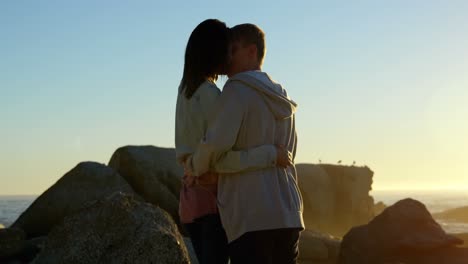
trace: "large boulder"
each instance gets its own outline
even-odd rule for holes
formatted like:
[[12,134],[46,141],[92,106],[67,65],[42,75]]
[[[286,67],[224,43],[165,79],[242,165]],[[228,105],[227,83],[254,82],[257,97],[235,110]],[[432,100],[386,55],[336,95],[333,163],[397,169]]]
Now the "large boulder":
[[344,235],[351,227],[367,223],[374,215],[374,203],[373,199],[369,194],[372,184],[373,171],[367,167],[347,166],[324,164],[315,165],[313,164],[297,164],[298,180],[299,184],[304,200],[304,220],[308,228],[316,229],[322,232],[340,236]]
[[[359,226],[354,228],[345,235],[341,244],[339,263],[344,264],[371,263],[421,263],[467,263],[468,258],[464,258],[464,262],[457,262],[463,259],[462,257],[468,257],[468,251],[465,252],[461,249],[454,247],[464,242],[459,239],[446,233],[434,219],[423,204],[415,200],[409,199],[404,199],[387,208],[366,225]],[[449,261],[441,262],[444,258]]]
[[35,264],[48,263],[166,263],[182,264],[190,262],[184,241],[171,217],[163,210],[132,195],[120,193],[116,193],[106,198],[96,201],[88,207],[76,213],[65,218],[62,224],[55,227],[49,235],[45,247],[35,260]]
[[433,214],[434,218],[439,219],[451,221],[462,222],[468,223],[468,206],[463,206],[465,207],[461,207],[447,210],[442,212],[436,213]]
[[123,176],[136,192],[142,196],[147,201],[164,209],[178,222],[179,220],[178,214],[179,194],[181,186],[181,179],[183,175],[183,168],[178,165],[176,161],[175,150],[172,148],[162,148],[151,146],[125,146],[116,150],[110,159],[109,166],[115,169]]
[[66,174],[34,201],[20,216],[13,224],[12,227],[20,228],[26,232],[27,237],[33,237],[47,235],[51,229],[62,221],[64,217],[79,210],[88,203],[105,197],[117,191],[133,193],[133,191],[129,184],[120,176],[116,170],[99,163],[93,162],[82,162]]
[[464,241],[464,244],[460,246],[467,247],[468,247],[468,233],[457,233],[453,234],[450,234]]
[[387,206],[384,202],[380,201],[374,204],[374,215],[376,216],[383,212],[387,207]]
[[6,228],[4,229],[0,229],[0,262],[6,259],[18,254],[22,251],[26,244],[26,235],[24,231],[18,228]]
[[321,166],[310,164],[297,164],[296,166],[299,186],[303,199],[304,208],[303,217],[307,228],[315,230],[329,230],[330,221],[333,217],[335,205],[334,195],[335,189],[329,176]]
[[34,259],[37,254],[41,249],[41,242],[44,241],[43,237],[39,237],[28,240],[26,240],[26,235],[24,231],[18,228],[7,228],[0,230],[0,263],[10,264],[17,263],[28,263]]
[[369,196],[369,192],[372,188],[373,176],[374,172],[366,166],[362,167],[352,166],[340,166],[326,164],[321,165],[330,177],[335,189],[335,216],[339,216],[343,222],[343,231],[347,232],[351,226],[367,223],[374,215],[373,210],[374,203],[373,198]]
[[301,232],[299,244],[299,263],[304,264],[333,264],[337,261],[339,252],[340,244],[340,240],[332,236],[315,231],[309,230],[305,230]]

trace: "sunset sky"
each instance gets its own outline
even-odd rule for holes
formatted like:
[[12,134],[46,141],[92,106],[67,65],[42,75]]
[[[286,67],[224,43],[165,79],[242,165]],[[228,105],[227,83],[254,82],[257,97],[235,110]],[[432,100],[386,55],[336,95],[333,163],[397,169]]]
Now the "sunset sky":
[[373,189],[468,189],[468,1],[280,1],[233,1],[229,2],[213,1],[25,1],[0,1],[0,140],[0,195],[15,194],[40,194],[79,162],[88,160],[107,163],[116,148],[126,145],[174,146],[174,120],[177,89],[182,73],[184,49],[190,34],[197,24],[208,18],[218,18],[231,26],[247,22],[257,24],[266,32],[267,53],[263,69],[284,86],[298,104],[297,123],[299,142],[296,163],[336,163],[339,159],[345,164],[367,165],[375,172]]

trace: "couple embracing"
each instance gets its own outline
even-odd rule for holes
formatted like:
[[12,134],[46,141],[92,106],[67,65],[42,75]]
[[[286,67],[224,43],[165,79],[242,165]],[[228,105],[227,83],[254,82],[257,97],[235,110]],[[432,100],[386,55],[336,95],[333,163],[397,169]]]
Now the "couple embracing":
[[[284,264],[297,263],[299,235],[304,228],[302,216],[302,200],[298,185],[294,160],[297,143],[295,127],[295,102],[289,98],[285,89],[261,69],[266,49],[264,32],[254,24],[243,24],[228,28],[225,23],[215,19],[208,19],[199,24],[191,34],[186,47],[184,69],[177,100],[175,139],[177,160],[186,168],[180,195],[180,217],[190,236],[198,259],[201,264],[210,263],[225,264],[230,259],[230,264],[263,263],[279,263]],[[215,84],[218,76],[226,74],[229,78],[221,91]]]

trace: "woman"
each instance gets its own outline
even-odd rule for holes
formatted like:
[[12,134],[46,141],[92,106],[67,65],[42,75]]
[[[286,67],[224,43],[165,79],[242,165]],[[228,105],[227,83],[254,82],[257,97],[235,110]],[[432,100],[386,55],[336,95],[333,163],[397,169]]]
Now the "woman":
[[[176,110],[176,123],[175,140],[177,160],[180,164],[184,163],[186,158],[194,152],[206,132],[217,98],[221,92],[214,83],[219,75],[224,73],[224,69],[230,56],[229,30],[223,22],[215,19],[208,19],[199,24],[191,34],[186,49],[183,76],[179,87]],[[220,221],[217,205],[217,173],[211,172],[198,177],[195,183],[192,176],[184,176],[183,186],[181,190],[179,209],[180,217],[190,236],[198,259],[201,264],[216,263],[227,263],[228,257],[226,236]],[[286,150],[269,145],[265,145],[249,150],[227,152],[213,167],[214,171],[223,173],[263,168],[277,165],[288,166],[289,156]]]

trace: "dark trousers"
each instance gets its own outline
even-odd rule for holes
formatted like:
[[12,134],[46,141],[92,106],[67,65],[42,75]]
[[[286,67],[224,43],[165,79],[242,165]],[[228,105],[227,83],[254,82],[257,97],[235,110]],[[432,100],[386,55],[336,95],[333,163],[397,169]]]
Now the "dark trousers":
[[185,226],[190,236],[198,260],[200,264],[224,264],[228,263],[228,247],[226,235],[220,220],[219,214],[212,214],[196,219],[193,223],[187,224]]
[[231,264],[284,264],[296,264],[299,252],[298,247],[300,233],[301,229],[295,228],[288,228],[284,229],[264,230],[260,231],[248,232],[243,235],[229,244],[229,255],[231,260]]

